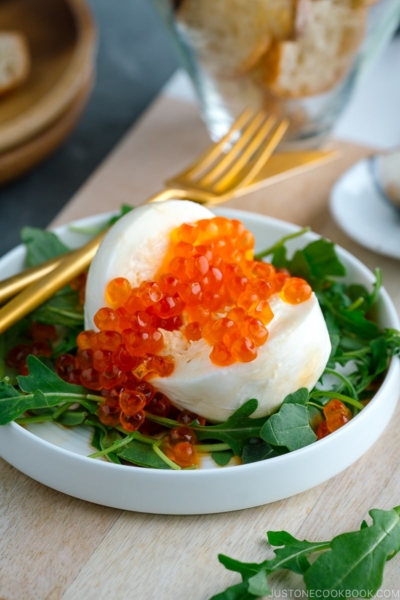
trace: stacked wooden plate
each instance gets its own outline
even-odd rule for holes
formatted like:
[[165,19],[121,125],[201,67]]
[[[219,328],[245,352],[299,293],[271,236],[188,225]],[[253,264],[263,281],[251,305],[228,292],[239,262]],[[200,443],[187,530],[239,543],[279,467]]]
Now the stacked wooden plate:
[[72,130],[78,119],[89,96],[94,78],[94,63],[96,44],[95,28],[91,14],[84,0],[1,0],[0,5],[0,30],[21,31],[28,40],[31,57],[31,68],[28,78],[19,88],[0,98],[0,184],[10,181],[40,162],[58,146]]

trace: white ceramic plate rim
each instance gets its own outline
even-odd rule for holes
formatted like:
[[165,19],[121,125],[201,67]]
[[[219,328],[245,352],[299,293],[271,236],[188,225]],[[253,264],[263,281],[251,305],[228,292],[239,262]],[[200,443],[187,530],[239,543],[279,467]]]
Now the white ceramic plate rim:
[[[319,441],[317,446],[313,443],[306,447],[284,455],[257,462],[244,465],[226,467],[213,470],[206,469],[202,470],[187,471],[159,470],[141,467],[140,472],[146,472],[146,476],[160,480],[182,479],[215,478],[220,480],[231,475],[230,470],[239,468],[241,472],[252,472],[263,469],[266,463],[276,465],[288,462],[295,455],[304,457],[315,452],[317,448],[322,449],[340,442],[340,437],[351,435],[352,428],[379,402],[389,384],[390,380],[399,370],[399,361],[393,358],[381,387],[372,400],[363,411],[342,428]],[[265,222],[285,228],[294,232],[301,228],[281,220],[245,211],[225,208],[213,211],[228,217],[241,220],[245,218],[257,218]],[[73,458],[88,464],[94,460],[54,445],[40,438],[13,422],[7,426],[18,430],[18,433],[32,439],[38,444],[56,453]],[[116,213],[112,212],[85,218],[55,229],[55,233],[62,233],[68,225],[73,225],[79,227],[95,226],[105,221]],[[355,266],[372,284],[374,280],[374,276],[368,268],[350,253],[341,247],[337,246],[340,255]],[[384,288],[381,288],[381,297],[389,314],[393,328],[399,329],[399,321],[397,313],[389,296]],[[135,472],[135,467],[97,461],[96,467],[106,474],[112,471],[130,471]],[[5,259],[11,259],[13,254],[22,252],[24,246],[20,245],[8,253],[0,260],[0,264]],[[308,240],[320,239],[320,235],[310,232],[304,238]]]

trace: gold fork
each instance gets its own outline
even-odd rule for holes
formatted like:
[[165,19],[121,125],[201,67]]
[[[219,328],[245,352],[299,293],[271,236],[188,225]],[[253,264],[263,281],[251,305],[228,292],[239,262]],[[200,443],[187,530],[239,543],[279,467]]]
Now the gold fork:
[[[288,120],[279,120],[262,112],[254,113],[247,108],[239,117],[225,136],[218,142],[214,144],[188,168],[167,181],[167,189],[147,199],[145,203],[164,201],[168,199],[185,199],[212,206],[222,203],[231,198],[232,192],[245,185],[254,178],[264,165],[282,138],[288,126]],[[0,334],[43,303],[85,269],[90,264],[105,233],[103,232],[81,248],[25,271],[0,283],[0,305],[16,294],[17,296],[0,309]]]

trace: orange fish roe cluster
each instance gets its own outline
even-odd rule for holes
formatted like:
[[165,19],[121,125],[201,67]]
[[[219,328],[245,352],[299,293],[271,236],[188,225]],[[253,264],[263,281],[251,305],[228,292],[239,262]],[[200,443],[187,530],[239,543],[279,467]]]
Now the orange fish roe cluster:
[[198,459],[194,446],[197,440],[195,432],[191,428],[184,426],[170,430],[161,446],[162,451],[173,461],[183,468],[192,466],[198,464]]
[[[130,364],[127,360],[127,355],[124,356],[124,372],[118,365],[113,363],[114,358],[104,351],[101,355],[90,348],[85,350],[79,349],[77,355],[63,354],[55,360],[55,369],[58,376],[67,382],[79,385],[83,385],[89,389],[94,390],[103,397],[104,401],[99,405],[98,414],[99,419],[104,425],[112,427],[122,425],[126,431],[132,432],[140,428],[141,432],[147,435],[154,435],[160,432],[163,428],[150,420],[146,420],[145,412],[160,417],[169,417],[177,420],[183,426],[176,429],[179,433],[187,431],[186,425],[196,422],[201,425],[205,425],[205,419],[185,410],[180,411],[172,406],[171,402],[166,395],[156,390],[150,382],[145,380],[140,380],[132,374],[129,368]],[[195,443],[186,437],[178,440],[179,441]],[[182,461],[177,463],[183,466],[188,466]],[[194,457],[194,448],[191,456]],[[187,455],[186,460],[191,458]]]
[[[126,278],[118,277],[109,282],[105,294],[106,306],[97,311],[93,321],[98,331],[84,331],[77,338],[78,349],[79,379],[84,386],[93,390],[110,390],[113,396],[118,395],[118,402],[113,407],[108,400],[98,411],[101,422],[110,425],[119,421],[128,432],[138,429],[144,422],[144,406],[149,411],[155,397],[160,416],[165,416],[167,410],[161,407],[170,401],[158,392],[148,401],[137,395],[135,386],[156,376],[167,377],[174,371],[174,358],[165,355],[164,331],[181,330],[188,341],[193,342],[203,339],[211,346],[210,359],[217,366],[227,366],[237,362],[250,362],[257,357],[258,349],[268,338],[267,326],[274,316],[268,301],[273,294],[280,293],[283,300],[295,305],[308,299],[313,291],[304,280],[292,278],[286,270],[277,270],[270,264],[253,260],[254,236],[238,221],[220,217],[190,223],[185,223],[172,232],[171,241],[161,268],[153,281],[144,281],[134,289]],[[59,367],[66,377],[74,379],[78,376],[75,369],[63,363]],[[185,451],[186,445],[173,452]]]
[[6,358],[6,364],[11,367],[17,369],[20,375],[27,375],[29,373],[26,360],[29,354],[36,356],[51,357],[52,351],[51,342],[56,342],[58,335],[56,328],[51,325],[45,325],[34,322],[31,322],[28,337],[32,339],[32,342],[28,344],[18,344],[10,350]]
[[168,376],[173,368],[173,360],[160,355],[164,349],[163,330],[181,330],[188,341],[197,341],[203,338],[211,346],[210,359],[215,365],[226,366],[236,362],[248,362],[257,358],[257,348],[266,342],[268,335],[267,326],[274,316],[268,301],[273,294],[280,293],[284,301],[294,304],[306,301],[313,291],[303,279],[293,278],[283,269],[277,271],[271,264],[253,260],[254,237],[240,221],[219,217],[191,223],[185,223],[172,232],[170,245],[161,268],[154,281],[144,281],[134,290],[127,279],[119,277],[109,282],[106,291],[106,301],[109,306],[99,310],[93,320],[100,333],[84,332],[77,338],[80,349],[106,353],[102,360],[95,358],[95,370],[103,370],[111,352],[115,358],[114,363],[122,370],[128,369],[139,379],[155,376]]
[[331,433],[335,431],[347,423],[351,417],[351,413],[344,403],[337,399],[332,399],[327,403],[323,409],[325,420],[318,426],[317,435],[318,439],[322,439]]
[[215,365],[227,366],[236,362],[249,362],[257,358],[257,348],[266,342],[268,335],[267,326],[274,316],[268,301],[273,294],[280,293],[283,300],[292,304],[297,304],[310,298],[312,291],[309,285],[302,279],[292,278],[286,270],[277,270],[270,264],[253,260],[254,238],[241,222],[220,217],[181,225],[173,234],[173,242],[162,267],[160,277],[156,281],[164,294],[176,292],[185,305],[182,311],[184,324],[183,333],[188,341],[197,341],[203,338],[212,347],[210,358]]

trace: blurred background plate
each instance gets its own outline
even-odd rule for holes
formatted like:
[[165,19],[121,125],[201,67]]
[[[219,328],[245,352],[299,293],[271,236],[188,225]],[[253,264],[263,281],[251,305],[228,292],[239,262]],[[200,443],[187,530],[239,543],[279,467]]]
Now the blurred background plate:
[[93,76],[91,76],[84,83],[77,95],[58,119],[48,127],[42,131],[36,136],[30,139],[25,143],[0,154],[0,185],[7,183],[32,168],[46,157],[61,144],[74,128],[82,113],[93,86]]
[[330,207],[331,213],[338,226],[352,239],[361,245],[379,254],[400,260],[400,211],[393,206],[382,193],[376,180],[373,167],[373,158],[371,157],[357,163],[338,180],[332,190],[330,198]]
[[0,152],[4,152],[16,147],[33,138],[57,120],[78,96],[92,75],[96,43],[95,27],[90,11],[83,0],[1,0],[0,5],[0,30],[16,30],[24,33],[28,40],[31,56],[31,70],[27,81],[18,89],[0,99]]

